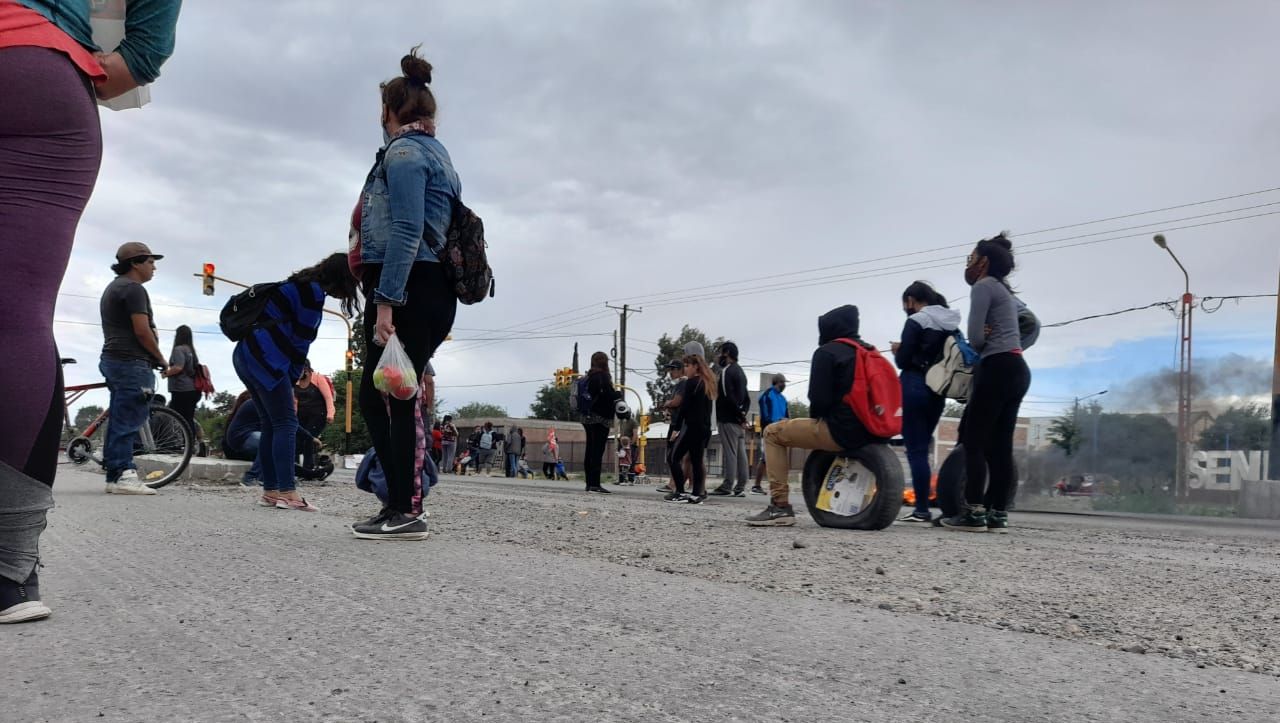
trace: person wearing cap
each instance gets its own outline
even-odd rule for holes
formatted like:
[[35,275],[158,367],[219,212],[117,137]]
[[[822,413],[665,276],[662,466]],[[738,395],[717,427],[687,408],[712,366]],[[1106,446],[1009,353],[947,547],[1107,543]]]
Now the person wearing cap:
[[104,340],[99,367],[110,391],[109,418],[103,452],[107,494],[153,495],[157,492],[139,481],[133,457],[134,445],[139,431],[149,418],[149,394],[141,390],[154,390],[156,381],[154,370],[160,368],[166,378],[173,371],[159,346],[150,299],[143,285],[151,281],[155,274],[155,262],[164,256],[152,252],[147,245],[139,242],[128,242],[119,247],[112,270],[118,275],[105,289],[99,304]]
[[[685,382],[683,361],[674,359],[667,362],[663,368],[670,376],[674,383],[669,396],[663,407],[670,415],[667,444],[666,459],[670,470],[673,466],[671,454],[674,449],[674,439],[682,424],[682,419],[679,406],[673,406],[672,402],[682,394]],[[676,488],[673,476],[664,487],[657,488],[657,492],[672,493]],[[686,479],[690,476],[690,470],[685,470]]]
[[787,382],[785,375],[781,373],[775,373],[772,378],[770,387],[760,394],[758,401],[760,420],[761,440],[759,460],[756,471],[755,484],[752,488],[752,493],[762,495],[766,493],[761,484],[765,473],[767,463],[764,441],[764,433],[769,425],[789,417],[789,409],[787,400],[783,394],[785,390]]

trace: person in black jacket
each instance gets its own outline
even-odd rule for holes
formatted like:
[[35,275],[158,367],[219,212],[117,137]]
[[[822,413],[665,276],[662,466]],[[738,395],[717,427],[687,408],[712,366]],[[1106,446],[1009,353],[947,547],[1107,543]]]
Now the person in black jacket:
[[718,392],[715,404],[715,412],[722,447],[724,482],[710,494],[720,496],[744,496],[750,470],[745,441],[747,414],[750,407],[746,376],[738,362],[738,347],[733,341],[726,341],[720,346],[718,363],[719,369]]
[[902,433],[915,496],[914,511],[899,520],[908,523],[931,523],[931,516],[929,504],[932,476],[929,457],[929,448],[934,432],[945,406],[945,398],[932,391],[926,383],[926,372],[940,360],[946,339],[959,331],[960,313],[950,309],[945,298],[924,281],[916,281],[903,292],[902,300],[903,310],[908,316],[900,341],[891,345],[897,367],[901,370],[900,377],[903,399]]
[[859,313],[856,306],[844,305],[828,312],[819,318],[819,347],[812,356],[808,395],[811,417],[806,419],[788,419],[771,424],[765,432],[767,466],[770,485],[771,503],[764,511],[745,520],[752,526],[789,526],[795,524],[795,514],[789,499],[789,448],[798,448],[836,452],[861,447],[874,439],[857,418],[854,410],[842,400],[852,387],[857,352],[845,340],[869,346],[859,338]]
[[[705,452],[711,436],[711,416],[714,403],[718,395],[716,379],[709,366],[700,354],[688,354],[683,358],[686,380],[677,398],[672,400],[672,404],[680,410],[681,426],[674,438],[674,444],[671,456],[671,471],[675,490],[665,497],[666,501],[699,504],[706,500],[705,479]],[[689,494],[684,493],[685,478],[691,478],[691,490]],[[688,459],[690,475],[686,475],[683,464]]]
[[616,412],[616,403],[621,397],[621,393],[615,389],[609,370],[609,357],[603,352],[595,352],[591,358],[591,366],[587,376],[587,390],[591,398],[591,411],[582,421],[587,436],[584,464],[587,492],[610,494],[610,490],[605,489],[600,482],[604,454],[609,434]]

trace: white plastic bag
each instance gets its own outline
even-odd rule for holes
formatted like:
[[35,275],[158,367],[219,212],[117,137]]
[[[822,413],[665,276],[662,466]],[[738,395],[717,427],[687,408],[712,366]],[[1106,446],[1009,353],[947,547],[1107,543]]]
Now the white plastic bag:
[[[126,10],[127,0],[93,0],[90,4],[90,24],[93,41],[106,53],[112,53],[125,37]],[[99,105],[116,111],[139,108],[150,102],[150,92],[148,86],[141,86],[110,100],[98,100]]]
[[380,359],[373,373],[373,381],[376,389],[398,400],[412,400],[419,392],[418,379],[413,365],[398,337],[393,333],[387,341]]

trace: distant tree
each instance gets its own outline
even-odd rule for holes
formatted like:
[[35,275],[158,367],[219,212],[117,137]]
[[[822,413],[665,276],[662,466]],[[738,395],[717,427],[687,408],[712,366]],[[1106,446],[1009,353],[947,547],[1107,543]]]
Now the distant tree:
[[1075,417],[1072,413],[1068,413],[1054,419],[1050,425],[1047,436],[1051,444],[1061,450],[1070,458],[1079,449],[1081,442],[1080,428]]
[[701,343],[707,355],[711,357],[708,361],[714,363],[714,357],[717,347],[725,341],[724,337],[718,337],[713,340],[699,329],[685,325],[675,337],[665,334],[657,340],[659,349],[655,361],[655,366],[658,373],[656,380],[647,382],[646,389],[651,398],[652,408],[659,409],[670,397],[674,385],[670,378],[669,372],[664,368],[668,361],[682,359],[684,344],[695,341]]
[[557,387],[553,384],[546,384],[536,392],[535,402],[530,406],[530,413],[533,418],[538,419],[564,421],[572,421],[576,417],[570,405],[570,387]]
[[1270,448],[1271,414],[1267,406],[1260,404],[1247,404],[1242,406],[1232,406],[1216,417],[1199,437],[1199,448],[1205,450],[1262,450]]
[[479,402],[473,402],[462,406],[453,412],[453,416],[457,419],[472,419],[484,417],[508,417],[507,411],[504,407],[494,404]]
[[[344,370],[333,373],[331,378],[334,388],[335,420],[324,429],[320,437],[326,448],[339,454],[362,454],[372,446],[372,441],[366,424],[360,412],[359,406],[353,399],[352,416],[352,432],[348,438],[345,430],[346,390],[348,373]],[[354,395],[358,395],[362,377],[362,370],[357,368],[350,375]]]
[[364,328],[363,311],[350,321],[353,329],[352,340],[352,347],[354,354],[353,363],[355,369],[363,369],[365,364],[366,352],[366,348],[363,329]]
[[103,407],[95,405],[88,405],[80,408],[75,416],[73,424],[74,430],[78,432],[82,430],[86,427],[104,411]]
[[790,400],[787,405],[789,417],[793,419],[801,419],[810,417],[810,409],[807,403],[797,400]]

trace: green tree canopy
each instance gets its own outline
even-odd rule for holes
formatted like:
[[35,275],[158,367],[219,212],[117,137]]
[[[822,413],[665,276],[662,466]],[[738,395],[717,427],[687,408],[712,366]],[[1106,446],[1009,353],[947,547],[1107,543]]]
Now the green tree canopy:
[[472,402],[459,407],[453,412],[453,416],[457,419],[472,419],[486,417],[508,417],[507,410],[502,406],[489,403],[477,402]]
[[797,400],[788,400],[788,416],[793,419],[801,419],[810,417],[810,409],[807,403]]
[[570,387],[557,387],[553,384],[546,384],[537,390],[535,401],[530,407],[530,413],[533,418],[538,419],[564,421],[573,421],[576,417],[570,405]]
[[1263,404],[1247,404],[1240,406],[1232,406],[1216,417],[1212,423],[1199,437],[1199,448],[1205,450],[1264,450],[1270,448],[1271,418],[1270,410]]

